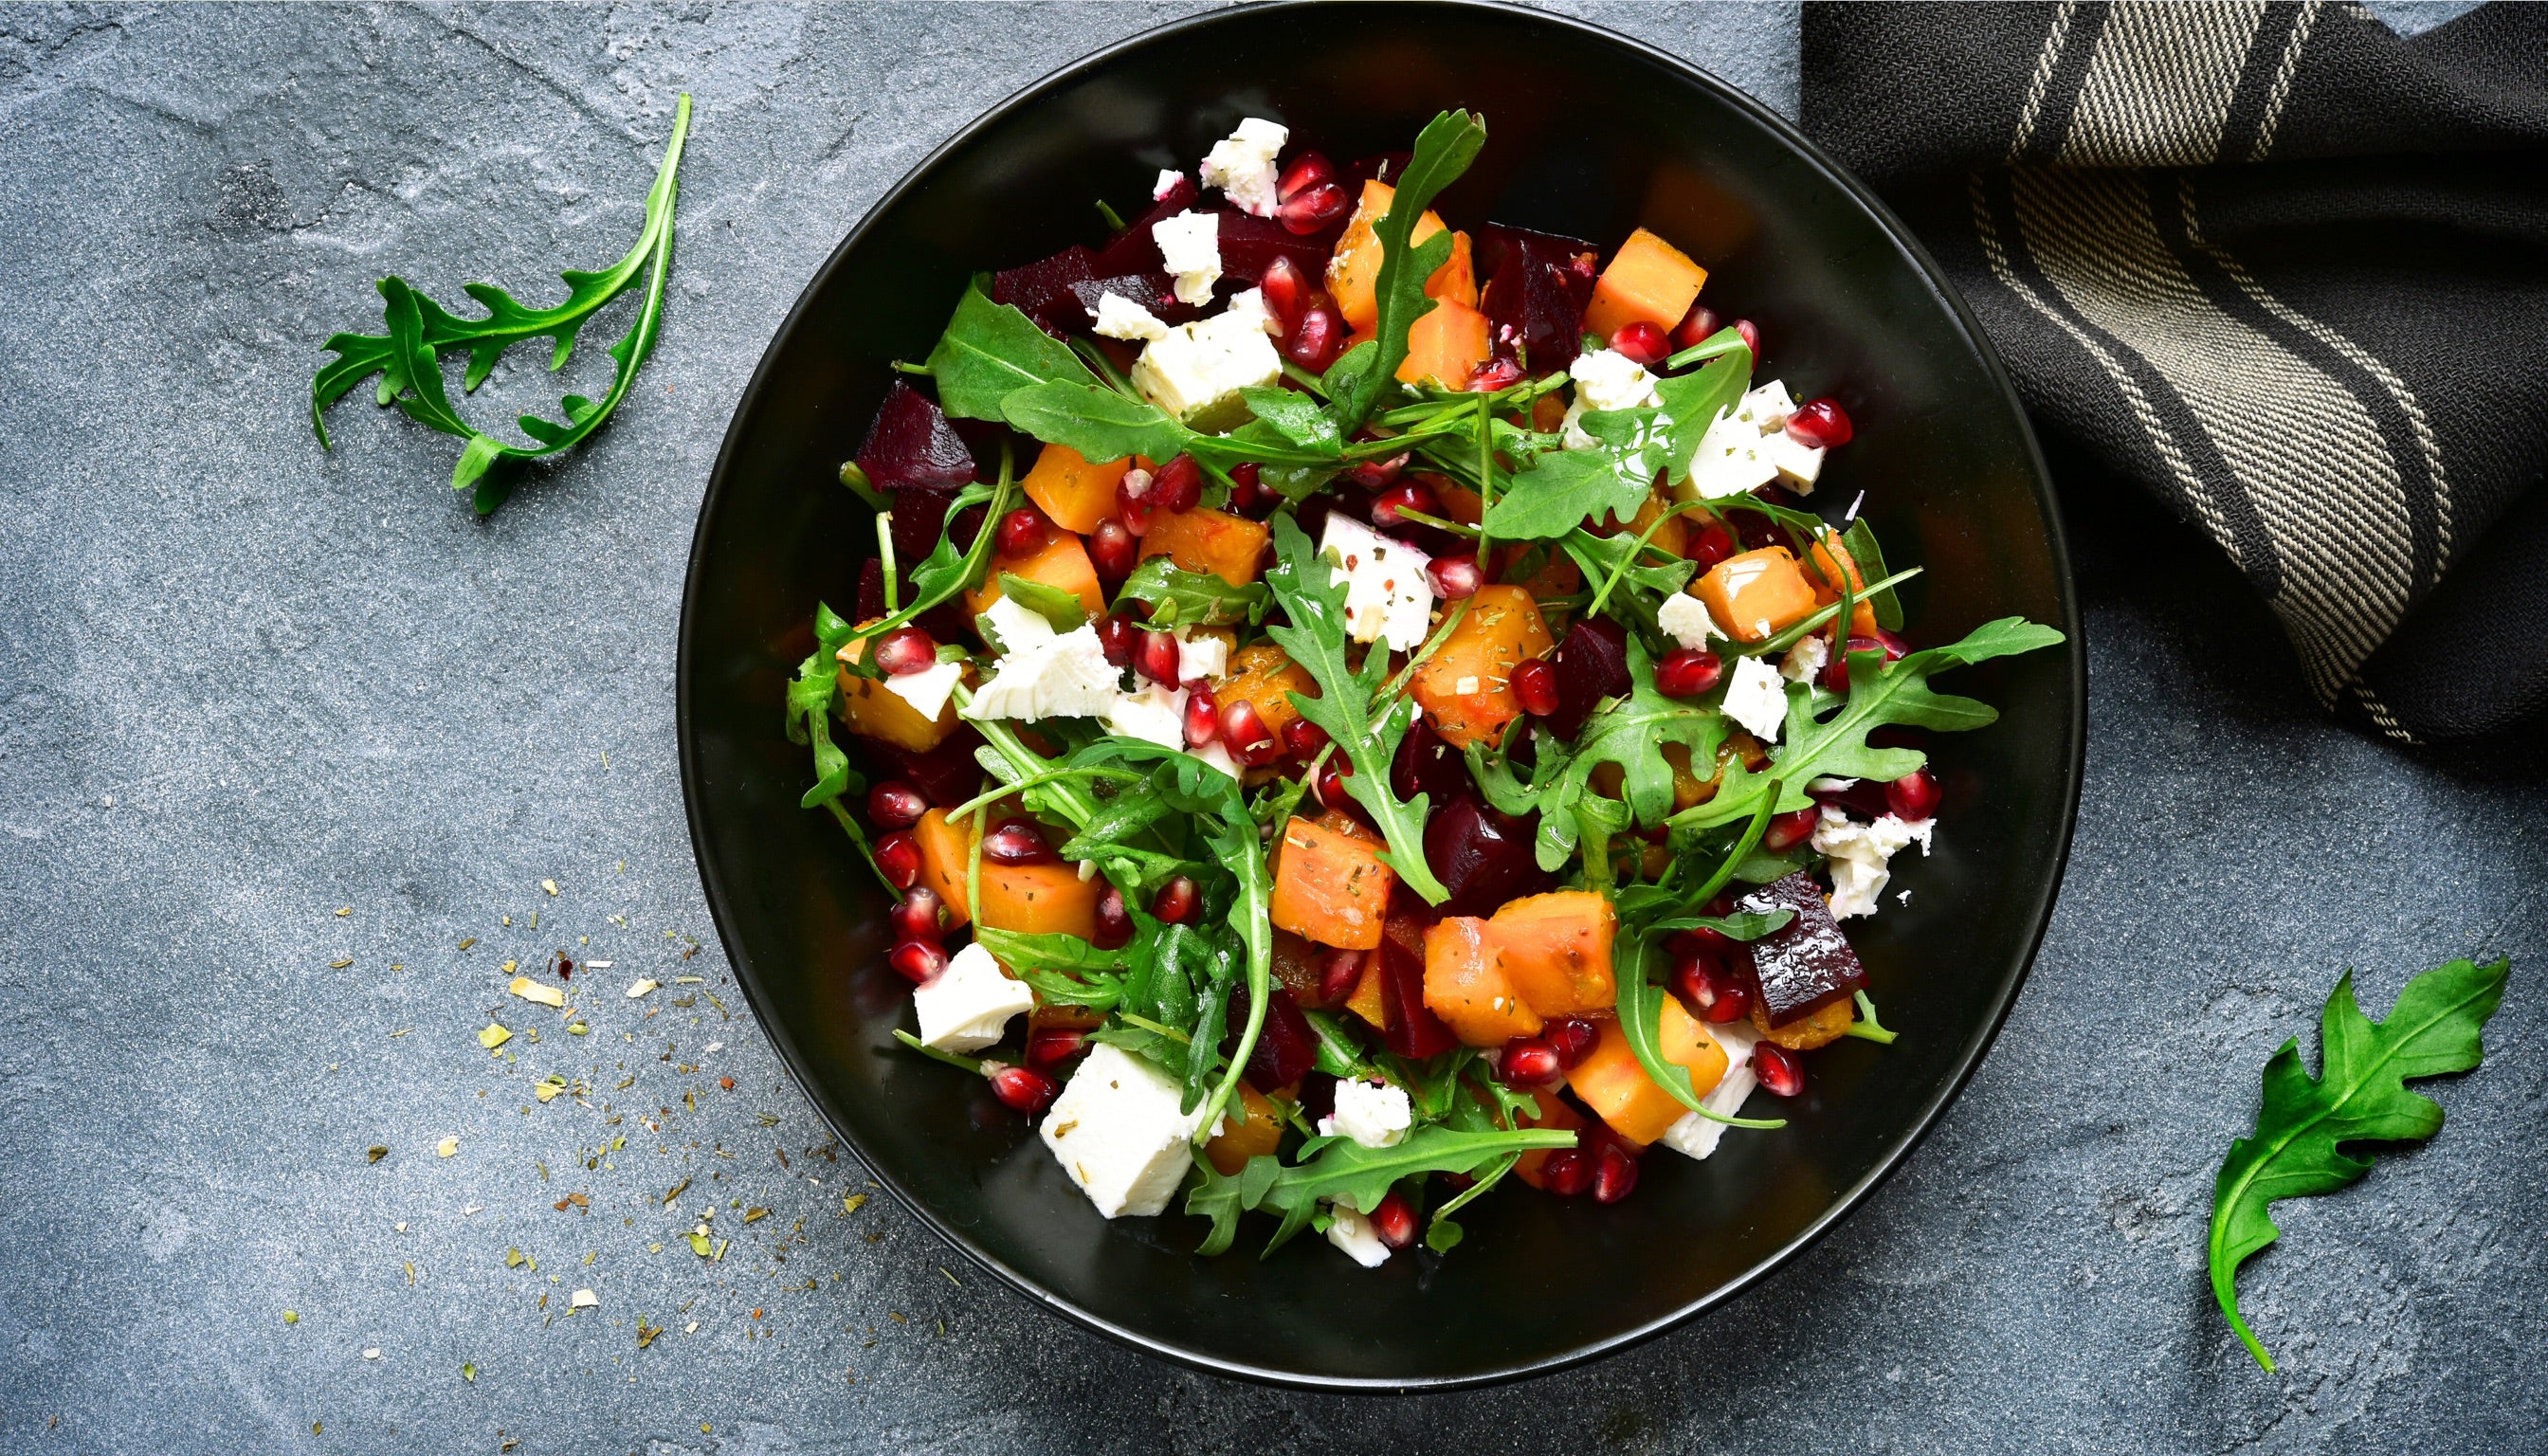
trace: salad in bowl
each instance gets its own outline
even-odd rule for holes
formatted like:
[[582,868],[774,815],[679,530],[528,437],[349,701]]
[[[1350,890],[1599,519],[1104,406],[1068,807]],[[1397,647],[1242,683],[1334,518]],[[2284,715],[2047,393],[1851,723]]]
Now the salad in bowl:
[[1942,832],[1925,735],[1989,725],[1990,706],[1932,687],[1937,673],[2061,640],[2017,617],[1925,645],[1846,475],[1848,379],[1758,379],[1763,340],[1681,246],[1645,228],[1599,242],[1434,213],[1432,205],[1487,143],[1483,119],[1447,111],[1401,152],[1339,164],[1250,117],[1187,172],[1168,168],[1130,221],[1099,201],[1090,243],[976,278],[927,360],[904,364],[842,481],[875,507],[875,546],[850,616],[820,604],[788,713],[817,776],[803,803],[833,814],[894,896],[891,965],[912,983],[907,1046],[990,1084],[1105,1219],[1181,1213],[1209,1221],[1201,1252],[1228,1249],[1248,1214],[1272,1220],[1269,1249],[1312,1229],[1362,1265],[1459,1242],[1458,1210],[1483,1196],[1629,1198],[1646,1155],[1709,1158],[1725,1136],[1782,1137],[1776,1104],[1805,1090],[1813,1051],[1847,1036],[1888,1043],[1847,929],[1896,896],[1895,858]]

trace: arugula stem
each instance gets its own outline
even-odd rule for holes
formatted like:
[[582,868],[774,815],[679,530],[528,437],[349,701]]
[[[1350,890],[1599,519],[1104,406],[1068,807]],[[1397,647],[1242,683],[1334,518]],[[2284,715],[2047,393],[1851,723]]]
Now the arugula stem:
[[[1733,650],[1735,656],[1762,656],[1783,652],[1797,641],[1835,619],[1849,598],[1845,592],[1843,599],[1826,605],[1807,617],[1760,643]],[[1872,585],[1862,594],[1867,596],[1922,574],[1924,568],[1912,567],[1893,574]]]
[[1008,795],[1045,784],[1083,778],[1104,777],[1126,782],[1142,781],[1142,775],[1104,767],[1050,769],[1012,782],[1003,783],[948,811],[948,818],[953,821]]
[[1324,401],[1328,397],[1323,378],[1287,359],[1282,366],[1284,377],[1301,387],[1315,398]]
[[982,1075],[982,1067],[979,1060],[929,1046],[917,1037],[897,1027],[891,1034],[896,1040],[911,1049],[931,1058],[977,1075]]
[[1855,993],[1855,1003],[1858,1015],[1844,1034],[1882,1045],[1892,1045],[1897,1039],[1897,1034],[1883,1027],[1878,1020],[1873,1003],[1866,991],[1862,990]]
[[1115,1014],[1118,1020],[1171,1040],[1181,1045],[1191,1045],[1191,1036],[1187,1033],[1134,1013],[1118,1010]]
[[1667,358],[1663,367],[1677,369],[1748,348],[1739,332],[1729,325],[1701,341]]
[[1479,537],[1483,534],[1480,528],[1463,523],[1435,517],[1402,507],[1397,512],[1403,518],[1456,535],[1472,537]]
[[1705,509],[1705,501],[1679,502],[1661,513],[1638,537],[1634,548],[1623,556],[1618,566],[1609,573],[1585,609],[1584,615],[1590,616],[1598,612],[1609,593],[1641,553],[1650,548],[1654,535],[1666,521],[1682,513]]
[[878,547],[881,585],[886,615],[890,617],[899,608],[900,583],[891,530],[891,509],[878,511],[875,517],[875,530]]
[[1719,867],[1703,885],[1689,897],[1688,903],[1702,906],[1715,897],[1733,877],[1739,865],[1759,844],[1782,792],[1782,780],[1774,777],[1768,780],[1761,804]]
[[933,377],[935,372],[933,367],[925,363],[914,363],[897,359],[890,362],[890,367],[899,373],[925,377]]

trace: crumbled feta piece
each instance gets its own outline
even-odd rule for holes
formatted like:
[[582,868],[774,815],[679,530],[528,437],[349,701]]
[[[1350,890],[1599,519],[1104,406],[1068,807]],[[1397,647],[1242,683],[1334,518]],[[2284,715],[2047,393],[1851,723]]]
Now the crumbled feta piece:
[[1141,305],[1119,294],[1110,292],[1101,296],[1097,307],[1092,313],[1094,331],[1102,336],[1131,341],[1154,340],[1165,335],[1168,327]]
[[1723,711],[1765,744],[1775,744],[1786,713],[1787,701],[1782,679],[1766,660],[1756,655],[1736,658],[1724,697]]
[[[1760,1035],[1748,1022],[1709,1025],[1707,1030],[1728,1054],[1728,1068],[1716,1086],[1699,1101],[1706,1110],[1723,1117],[1734,1117],[1757,1084],[1757,1075],[1750,1056]],[[1663,1141],[1691,1158],[1703,1160],[1714,1152],[1726,1130],[1726,1125],[1689,1112],[1664,1132]]]
[[1824,448],[1806,446],[1782,429],[1764,435],[1759,447],[1761,458],[1774,469],[1782,483],[1799,495],[1811,495],[1826,453]]
[[1466,696],[1478,693],[1481,689],[1481,680],[1474,676],[1463,676],[1454,681],[1454,695]]
[[1217,738],[1197,748],[1186,749],[1188,755],[1216,769],[1233,778],[1243,780],[1243,770],[1229,754],[1224,744]]
[[999,1042],[1010,1019],[1034,1008],[1034,995],[1026,983],[1009,978],[987,951],[975,943],[960,949],[939,975],[914,990],[911,997],[919,1020],[921,1041],[933,1049],[968,1053]]
[[980,614],[980,620],[986,622],[1002,653],[1016,653],[1052,640],[1057,635],[1048,618],[1004,594]]
[[1705,650],[1709,641],[1722,636],[1705,604],[1696,597],[1685,592],[1676,592],[1664,602],[1658,613],[1659,626],[1684,649]]
[[1181,1112],[1182,1088],[1148,1061],[1112,1045],[1094,1045],[1053,1105],[1040,1129],[1042,1139],[1104,1218],[1162,1214],[1192,1163],[1192,1141],[1201,1114]]
[[1871,915],[1889,878],[1889,860],[1905,846],[1917,841],[1925,855],[1933,843],[1934,818],[1908,822],[1893,814],[1883,815],[1870,824],[1859,825],[1834,805],[1824,805],[1810,842],[1814,850],[1829,857],[1834,888],[1829,907],[1835,919]]
[[1703,434],[1689,465],[1689,482],[1703,500],[1745,494],[1775,479],[1778,471],[1764,457],[1761,434],[1751,423],[1721,411]]
[[1262,326],[1262,307],[1252,310],[1233,309],[1169,330],[1145,346],[1129,378],[1150,403],[1190,423],[1207,419],[1236,404],[1240,389],[1276,383],[1282,375],[1282,360]]
[[1177,628],[1174,633],[1179,646],[1178,679],[1182,683],[1201,680],[1217,680],[1226,676],[1229,644],[1220,636],[1191,635],[1191,628]]
[[1330,1243],[1366,1268],[1377,1268],[1389,1258],[1390,1251],[1379,1237],[1370,1220],[1344,1203],[1330,1205],[1330,1219],[1325,1236]]
[[1022,646],[1001,635],[1011,649],[1000,658],[993,678],[982,685],[960,715],[977,720],[1010,719],[1029,722],[1056,716],[1101,717],[1120,697],[1118,670],[1107,661],[1094,624],[1084,624],[1070,632],[1052,636],[1047,622],[1044,640],[1033,639],[1030,628]]
[[1278,199],[1276,159],[1288,139],[1288,128],[1257,118],[1246,118],[1229,136],[1215,144],[1201,164],[1200,177],[1203,185],[1221,188],[1232,205],[1255,217],[1273,217]]
[[1234,320],[1240,318],[1253,318],[1261,330],[1270,335],[1279,335],[1282,331],[1281,323],[1270,313],[1261,288],[1251,288],[1235,294],[1225,311],[1225,317]]
[[1639,363],[1614,349],[1603,348],[1577,355],[1568,372],[1575,385],[1575,400],[1589,410],[1615,410],[1659,406],[1661,401],[1654,377]]
[[1734,417],[1751,424],[1761,433],[1767,434],[1783,429],[1786,419],[1795,412],[1797,407],[1781,381],[1774,380],[1755,387],[1745,395],[1732,411]]
[[940,715],[962,674],[964,665],[959,661],[942,661],[918,673],[885,677],[882,682],[883,687],[904,699],[924,719],[934,722]]
[[1587,409],[1580,398],[1568,406],[1561,424],[1561,448],[1565,450],[1586,450],[1597,448],[1603,443],[1581,427],[1581,418]]
[[1425,637],[1434,598],[1425,571],[1430,557],[1404,543],[1380,534],[1338,511],[1328,513],[1320,542],[1320,553],[1334,565],[1335,579],[1345,585],[1346,629],[1357,643],[1381,642],[1396,651],[1410,651]]
[[1152,235],[1161,252],[1164,268],[1175,276],[1174,293],[1181,302],[1199,307],[1209,301],[1212,288],[1223,274],[1219,242],[1219,214],[1188,211],[1155,224]]
[[1184,748],[1183,711],[1187,696],[1184,690],[1146,682],[1140,691],[1121,695],[1101,717],[1109,733],[1150,742],[1172,749]]
[[1396,1085],[1346,1078],[1335,1083],[1333,1114],[1319,1121],[1320,1135],[1342,1136],[1368,1148],[1380,1148],[1395,1145],[1406,1138],[1411,1126],[1411,1103],[1406,1091]]
[[1154,202],[1162,201],[1174,192],[1184,175],[1176,169],[1162,169],[1158,174],[1153,187],[1152,197]]
[[1779,671],[1782,678],[1791,682],[1810,682],[1824,668],[1828,660],[1828,644],[1820,635],[1808,635],[1793,644],[1782,660]]

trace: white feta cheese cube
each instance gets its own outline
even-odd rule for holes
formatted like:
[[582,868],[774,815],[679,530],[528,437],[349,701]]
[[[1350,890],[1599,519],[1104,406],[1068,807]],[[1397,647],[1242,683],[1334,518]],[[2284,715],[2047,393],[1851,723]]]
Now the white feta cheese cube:
[[980,614],[979,620],[987,624],[1002,654],[1018,653],[1041,644],[1048,643],[1057,635],[1048,618],[1020,603],[1014,598],[1003,594]]
[[1202,1114],[1181,1112],[1182,1087],[1148,1061],[1116,1046],[1094,1045],[1055,1102],[1041,1127],[1042,1139],[1104,1218],[1162,1214],[1192,1164],[1192,1141]]
[[1200,179],[1205,186],[1221,188],[1232,205],[1256,217],[1273,217],[1278,201],[1276,159],[1288,139],[1288,129],[1259,118],[1246,118],[1229,136],[1215,144],[1201,164]]
[[885,677],[881,685],[909,703],[923,718],[935,722],[963,673],[962,662],[939,662],[919,673]]
[[1223,276],[1219,242],[1219,214],[1186,211],[1155,224],[1152,235],[1161,252],[1164,268],[1175,276],[1174,293],[1180,301],[1195,307],[1208,303],[1213,285]]
[[1323,1135],[1342,1136],[1370,1149],[1391,1146],[1405,1140],[1411,1126],[1411,1103],[1406,1091],[1396,1085],[1346,1078],[1335,1083],[1333,1114],[1320,1119],[1319,1130]]
[[1723,711],[1765,744],[1775,744],[1782,726],[1787,706],[1784,682],[1775,669],[1760,656],[1746,656],[1735,659],[1723,699]]
[[1346,628],[1355,642],[1384,642],[1391,650],[1410,651],[1420,645],[1426,633],[1434,597],[1424,571],[1431,558],[1411,546],[1383,536],[1340,512],[1329,512],[1322,532],[1320,552],[1332,563],[1336,580],[1345,586]]
[[1341,1203],[1330,1204],[1330,1220],[1325,1236],[1330,1243],[1366,1268],[1377,1268],[1389,1258],[1390,1251],[1379,1237],[1370,1220],[1364,1215]]
[[1190,423],[1209,419],[1235,407],[1240,389],[1276,383],[1281,378],[1282,360],[1262,326],[1260,311],[1230,310],[1202,320],[1172,328],[1146,346],[1130,373],[1131,381],[1150,403]]
[[1823,448],[1806,446],[1782,429],[1763,435],[1759,449],[1761,457],[1774,470],[1783,484],[1800,495],[1811,495],[1826,453]]
[[1022,721],[1070,716],[1100,717],[1120,699],[1119,671],[1107,661],[1094,624],[1084,624],[1073,631],[1016,647],[1000,659],[993,678],[978,689],[960,715],[976,720],[1012,719]]
[[1186,691],[1146,682],[1138,692],[1120,695],[1101,717],[1109,733],[1150,742],[1170,749],[1184,748],[1183,711],[1187,697]]
[[1008,977],[987,951],[975,943],[959,950],[938,976],[915,989],[912,997],[924,1046],[956,1053],[975,1051],[999,1042],[1010,1019],[1033,1009],[1035,996],[1026,984]]
[[[1725,1050],[1730,1064],[1717,1086],[1700,1099],[1702,1107],[1722,1117],[1738,1116],[1742,1105],[1757,1085],[1757,1074],[1750,1056],[1760,1037],[1748,1022],[1710,1025],[1707,1030]],[[1685,1114],[1666,1131],[1662,1140],[1691,1158],[1703,1160],[1714,1152],[1727,1129],[1725,1125],[1694,1113]]]
[[1779,670],[1781,678],[1793,682],[1810,682],[1824,668],[1828,660],[1828,644],[1820,635],[1808,635],[1793,644],[1782,660]]
[[1152,197],[1154,202],[1162,201],[1174,192],[1184,175],[1176,169],[1162,169],[1158,174],[1153,187]]
[[1783,429],[1786,419],[1795,412],[1796,406],[1781,381],[1774,380],[1755,387],[1745,395],[1732,411],[1735,417],[1753,425],[1758,432],[1765,434]]
[[1639,363],[1616,350],[1605,348],[1579,354],[1569,368],[1577,404],[1590,410],[1615,410],[1659,406],[1661,401],[1654,377]]
[[1721,411],[1703,434],[1688,467],[1688,480],[1703,500],[1745,494],[1776,478],[1777,472],[1762,453],[1762,437],[1751,423]]
[[1696,597],[1684,592],[1675,593],[1664,602],[1658,613],[1658,621],[1663,630],[1685,649],[1705,650],[1709,641],[1722,636],[1705,604]]
[[1225,317],[1232,321],[1230,326],[1235,327],[1237,319],[1253,319],[1261,330],[1270,335],[1278,335],[1282,332],[1281,322],[1272,316],[1265,302],[1262,288],[1251,288],[1235,294],[1225,311]]
[[1168,327],[1143,306],[1117,293],[1110,292],[1101,296],[1098,306],[1092,313],[1094,331],[1103,336],[1132,341],[1154,340],[1165,335]]
[[1561,448],[1565,450],[1585,450],[1598,448],[1603,443],[1583,428],[1580,421],[1587,408],[1580,398],[1568,406],[1561,423]]
[[1877,908],[1877,899],[1889,880],[1889,859],[1914,841],[1927,853],[1933,843],[1934,819],[1907,821],[1888,813],[1870,824],[1859,825],[1834,805],[1824,805],[1812,837],[1812,848],[1829,858],[1834,887],[1829,906],[1835,919],[1871,915]]
[[1228,642],[1218,636],[1194,635],[1191,628],[1177,628],[1174,632],[1179,652],[1177,673],[1180,682],[1190,682],[1199,680],[1216,680],[1226,676],[1228,651]]

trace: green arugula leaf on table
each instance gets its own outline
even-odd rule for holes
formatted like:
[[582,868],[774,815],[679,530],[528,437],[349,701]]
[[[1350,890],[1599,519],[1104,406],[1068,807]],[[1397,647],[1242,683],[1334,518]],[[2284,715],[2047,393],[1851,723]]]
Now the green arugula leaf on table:
[[[491,312],[482,319],[457,318],[395,276],[379,280],[388,331],[383,335],[335,333],[321,346],[339,356],[314,377],[310,417],[322,448],[331,448],[321,411],[364,379],[380,374],[375,398],[384,407],[394,403],[412,419],[467,442],[454,470],[453,489],[476,487],[474,505],[480,515],[492,513],[509,496],[511,486],[488,473],[499,461],[526,462],[564,452],[592,434],[624,400],[658,340],[673,243],[678,172],[692,107],[686,93],[680,95],[666,150],[647,198],[640,238],[618,262],[600,272],[564,271],[570,297],[554,309],[531,309],[493,284],[471,283],[463,290]],[[525,413],[515,422],[538,446],[517,447],[479,430],[459,413],[447,395],[438,356],[448,350],[468,353],[463,393],[475,393],[500,355],[514,344],[540,337],[553,338],[552,372],[566,365],[582,326],[601,308],[640,281],[644,295],[630,329],[606,353],[615,362],[611,387],[599,403],[574,394],[563,397],[563,424]]]
[[2508,959],[2481,965],[2460,958],[2412,977],[2403,988],[2388,1019],[2374,1024],[2357,1008],[2350,970],[2340,978],[2325,1002],[2321,1020],[2321,1074],[2313,1079],[2300,1059],[2297,1039],[2286,1042],[2265,1064],[2255,1135],[2234,1140],[2218,1176],[2208,1251],[2211,1282],[2221,1311],[2257,1362],[2270,1373],[2275,1363],[2237,1312],[2234,1279],[2239,1264],[2280,1236],[2269,1215],[2273,1201],[2330,1193],[2361,1179],[2371,1164],[2339,1149],[2349,1143],[2422,1141],[2438,1132],[2445,1118],[2439,1105],[2405,1088],[2404,1081],[2466,1071],[2481,1064],[2483,1028],[2500,1005],[2508,975]]
[[1204,626],[1262,622],[1272,592],[1261,581],[1234,587],[1216,574],[1191,572],[1176,567],[1168,556],[1158,555],[1142,560],[1117,591],[1117,600],[1138,600],[1151,605],[1150,623],[1155,626]]
[[1015,391],[1046,385],[1095,388],[1099,382],[1067,345],[1055,339],[1015,307],[993,303],[977,278],[964,290],[947,328],[926,361],[943,409],[950,416],[1001,420],[1003,402]]
[[1418,1129],[1393,1147],[1371,1148],[1346,1138],[1328,1141],[1303,1163],[1286,1166],[1271,1154],[1251,1158],[1237,1175],[1223,1175],[1207,1161],[1197,1163],[1198,1182],[1188,1191],[1186,1213],[1211,1219],[1214,1227],[1197,1252],[1208,1256],[1228,1250],[1233,1238],[1238,1215],[1252,1210],[1279,1215],[1282,1226],[1264,1250],[1269,1255],[1309,1224],[1321,1200],[1341,1200],[1359,1210],[1376,1208],[1396,1181],[1422,1173],[1439,1172],[1473,1175],[1505,1156],[1533,1149],[1573,1146],[1576,1134],[1562,1130],[1461,1131],[1438,1125]]
[[1360,425],[1395,380],[1409,353],[1409,326],[1435,305],[1423,292],[1424,284],[1448,259],[1454,243],[1448,228],[1411,247],[1410,239],[1418,220],[1442,191],[1464,173],[1486,143],[1485,120],[1465,110],[1439,113],[1418,134],[1410,159],[1395,185],[1391,209],[1373,227],[1384,256],[1375,281],[1377,317],[1375,337],[1350,349],[1327,370],[1323,385],[1338,432],[1347,434]]
[[1358,672],[1347,664],[1344,591],[1330,566],[1288,513],[1273,519],[1277,563],[1265,580],[1290,619],[1288,624],[1269,628],[1267,635],[1310,675],[1320,690],[1320,696],[1289,695],[1302,714],[1326,732],[1353,770],[1344,782],[1382,832],[1388,847],[1385,858],[1402,882],[1434,905],[1449,897],[1426,864],[1420,838],[1430,800],[1420,792],[1411,802],[1401,802],[1390,790],[1391,762],[1412,721],[1415,705],[1403,695],[1391,698],[1373,718],[1370,705],[1388,676],[1388,654],[1374,647]]

